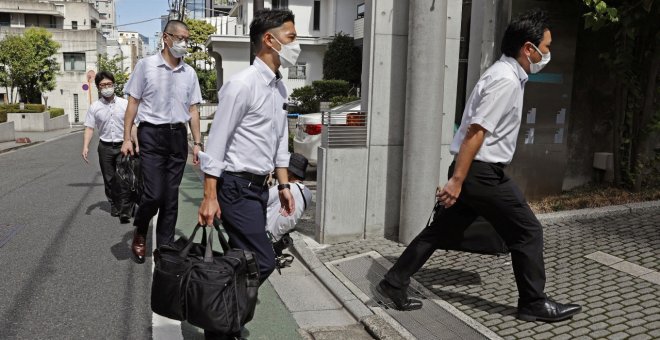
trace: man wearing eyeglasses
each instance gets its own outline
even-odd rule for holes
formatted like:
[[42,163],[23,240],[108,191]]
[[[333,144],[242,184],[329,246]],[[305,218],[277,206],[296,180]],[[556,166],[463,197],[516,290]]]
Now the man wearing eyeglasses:
[[115,96],[114,77],[110,72],[102,71],[95,76],[95,83],[100,93],[100,99],[92,104],[86,114],[83,142],[82,156],[85,162],[89,164],[89,147],[95,127],[98,131],[99,137],[98,154],[100,167],[103,178],[106,196],[111,207],[111,215],[115,217],[119,216],[122,223],[128,223],[130,219],[130,213],[121,204],[122,191],[123,187],[114,183],[114,176],[117,166],[117,156],[120,152],[124,134],[124,117],[127,104],[127,99]]
[[[186,123],[190,124],[194,144],[193,151],[193,164],[198,164],[198,153],[202,148],[199,117],[197,106],[202,100],[199,83],[195,70],[184,62],[183,58],[187,51],[189,32],[187,25],[181,21],[171,20],[166,24],[163,34],[163,48],[160,52],[139,61],[123,91],[129,96],[124,122],[124,130],[129,132],[137,114],[138,134],[144,188],[140,204],[134,219],[135,230],[131,248],[136,262],[142,264],[145,260],[146,236],[151,219],[158,213],[156,242],[157,246],[169,243],[173,240],[178,210],[178,193],[188,155],[188,148]],[[133,146],[130,142],[130,135],[125,132],[121,152],[126,155],[134,153]]]

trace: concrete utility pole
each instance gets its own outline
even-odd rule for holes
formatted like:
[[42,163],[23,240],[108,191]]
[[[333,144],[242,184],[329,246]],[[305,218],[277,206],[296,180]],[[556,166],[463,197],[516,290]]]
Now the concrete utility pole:
[[[253,19],[254,17],[258,11],[264,8],[264,1],[262,0],[254,0],[253,5]],[[250,64],[251,66],[253,62],[255,57],[256,52],[255,48],[251,42],[250,44]]]
[[409,26],[407,68],[405,132],[404,130],[403,164],[400,225],[399,232],[399,241],[406,244],[410,243],[423,227],[432,209],[436,185],[446,182],[446,174],[440,174],[443,115],[443,104],[445,97],[445,56],[447,29],[447,1],[409,1]]

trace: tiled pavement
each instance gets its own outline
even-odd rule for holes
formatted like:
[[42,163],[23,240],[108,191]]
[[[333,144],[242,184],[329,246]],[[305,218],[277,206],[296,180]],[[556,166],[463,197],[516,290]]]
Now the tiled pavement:
[[[496,257],[455,252],[437,251],[415,277],[423,285],[444,300],[506,339],[660,339],[660,284],[651,282],[584,257],[599,251],[660,273],[660,208],[629,214],[546,224],[544,229],[547,282],[546,291],[551,297],[561,302],[575,302],[583,305],[583,312],[571,320],[550,324],[518,321],[515,317],[517,294],[509,256]],[[401,245],[385,239],[373,239],[338,244],[317,251],[317,255],[321,261],[326,262],[375,250],[393,262],[405,248]]]

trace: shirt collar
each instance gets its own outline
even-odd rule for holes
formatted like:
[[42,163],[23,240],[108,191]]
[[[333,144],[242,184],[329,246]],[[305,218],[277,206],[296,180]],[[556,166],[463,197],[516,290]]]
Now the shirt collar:
[[499,60],[511,66],[519,80],[522,86],[524,86],[528,79],[528,75],[516,59],[510,57],[503,54]]
[[275,74],[259,57],[255,57],[253,65],[264,80],[268,85],[272,85],[275,82],[279,82],[282,78],[281,74],[278,70]]
[[[165,60],[162,55],[162,49],[161,52],[157,53],[158,57],[158,66],[164,65],[166,67],[171,69],[171,67]],[[179,58],[179,62],[177,66],[173,69],[175,71],[183,67],[184,61],[183,63],[183,58]]]

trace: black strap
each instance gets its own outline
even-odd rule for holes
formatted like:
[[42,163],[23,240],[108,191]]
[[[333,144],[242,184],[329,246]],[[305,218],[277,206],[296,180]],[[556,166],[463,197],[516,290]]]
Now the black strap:
[[298,182],[294,182],[300,191],[302,197],[304,202],[304,210],[308,209],[307,208],[307,201],[306,201],[304,193],[301,187]]
[[427,222],[426,226],[429,226],[433,217],[439,209],[444,209],[444,205],[443,205],[438,201],[436,201],[436,202],[429,218]]

